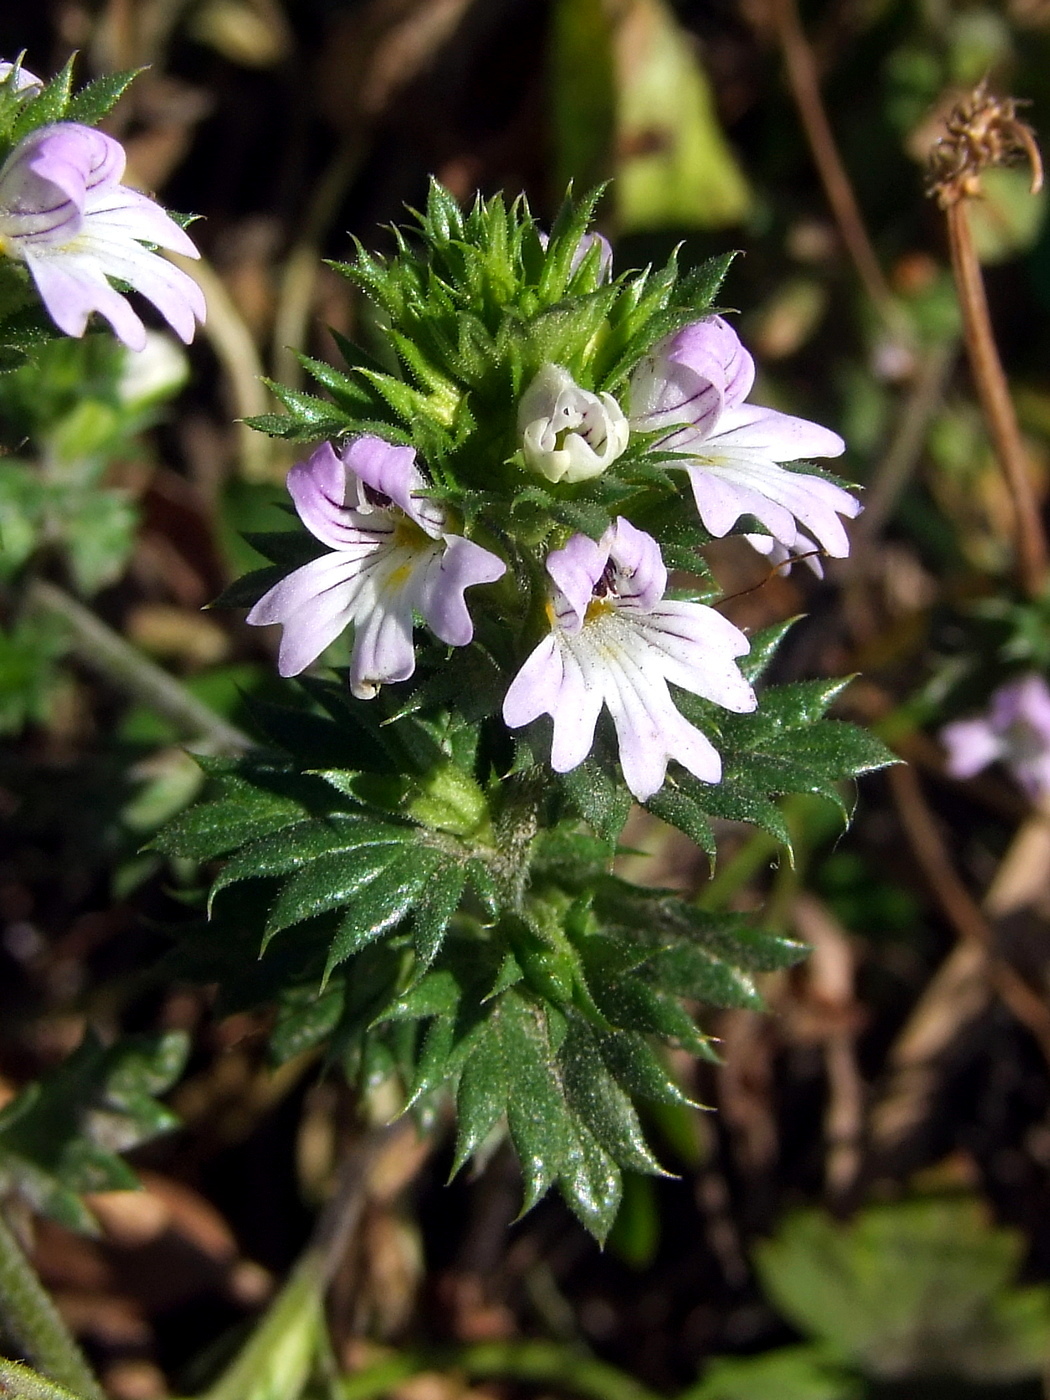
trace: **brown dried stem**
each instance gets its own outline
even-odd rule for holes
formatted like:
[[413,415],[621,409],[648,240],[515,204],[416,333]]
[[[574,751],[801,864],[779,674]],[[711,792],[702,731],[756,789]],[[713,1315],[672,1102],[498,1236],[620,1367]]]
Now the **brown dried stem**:
[[1013,501],[1015,520],[1018,570],[1022,587],[1031,597],[1040,594],[1045,584],[1048,558],[1047,543],[1016,414],[994,338],[983,279],[973,242],[964,199],[947,207],[946,212],[953,273],[963,315],[965,341],[971,369],[988,430]]
[[993,446],[1008,486],[1014,506],[1018,571],[1023,589],[1031,596],[1038,596],[1045,586],[1048,561],[1047,541],[1014,406],[995,340],[982,273],[973,242],[967,211],[967,201],[981,196],[980,178],[985,169],[1014,162],[1018,157],[1028,159],[1032,169],[1032,193],[1038,192],[1043,180],[1042,160],[1031,128],[1017,118],[1017,102],[992,96],[983,82],[948,116],[946,136],[937,143],[931,155],[929,192],[945,212],[953,272],[963,317],[965,341],[971,370]]
[[891,292],[869,236],[847,172],[840,156],[821,96],[818,71],[813,52],[802,26],[795,0],[772,0],[771,8],[785,62],[790,88],[830,206],[842,239],[868,296],[888,327],[896,333],[901,328]]
[[993,930],[986,915],[958,875],[914,771],[907,764],[890,769],[889,780],[900,819],[912,850],[941,909],[961,940],[979,950],[987,961],[988,974],[999,996],[1012,1013],[1032,1033],[1050,1063],[1050,1008],[1013,967],[995,953]]

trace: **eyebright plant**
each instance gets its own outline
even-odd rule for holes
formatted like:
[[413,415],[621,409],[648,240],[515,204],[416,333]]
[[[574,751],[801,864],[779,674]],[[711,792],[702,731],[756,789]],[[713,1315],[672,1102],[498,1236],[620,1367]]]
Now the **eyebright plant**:
[[[172,969],[220,985],[225,1008],[277,1005],[271,1048],[278,1062],[320,1044],[366,1094],[384,1080],[426,1122],[453,1095],[458,1119],[455,1170],[508,1132],[524,1171],[524,1209],[555,1185],[586,1227],[604,1239],[619,1208],[622,1169],[659,1173],[638,1106],[688,1102],[667,1064],[668,1046],[713,1058],[696,1006],[760,1006],[754,973],[793,964],[805,950],[740,915],[709,912],[669,891],[633,886],[612,870],[632,798],[715,853],[711,818],[750,822],[789,843],[778,797],[818,792],[843,808],[842,782],[890,760],[868,733],[824,716],[842,681],[759,686],[787,623],[749,638],[718,612],[700,549],[715,534],[748,530],[780,562],[817,549],[842,556],[857,498],[798,458],[840,453],[842,440],[824,428],[747,403],[755,368],[732,328],[711,310],[729,258],[681,275],[676,264],[614,276],[607,242],[587,230],[596,198],[565,205],[548,238],[522,201],[478,200],[467,214],[435,183],[425,212],[387,258],[364,251],[338,269],[372,302],[380,333],[371,353],[336,335],[347,369],[301,357],[323,395],[271,386],[287,412],[253,420],[256,428],[310,448],[288,477],[299,529],[251,538],[272,564],[234,585],[223,601],[250,607],[249,623],[281,626],[279,670],[301,678],[288,706],[255,706],[267,746],[240,759],[206,760],[214,795],[173,822],[158,842],[169,853],[218,866],[205,921],[188,929]],[[691,594],[667,588],[674,568],[701,580]]]

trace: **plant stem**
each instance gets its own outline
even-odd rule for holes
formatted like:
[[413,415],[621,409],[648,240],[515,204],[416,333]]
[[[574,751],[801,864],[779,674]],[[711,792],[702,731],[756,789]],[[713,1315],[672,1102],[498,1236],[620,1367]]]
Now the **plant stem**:
[[[0,1214],[0,1313],[6,1330],[35,1366],[61,1386],[88,1400],[103,1400],[103,1393],[77,1344],[39,1280],[6,1222]],[[0,1369],[0,1386],[9,1387],[9,1379]],[[41,1400],[52,1400],[39,1392]]]
[[54,584],[37,578],[28,585],[25,598],[30,611],[49,615],[62,623],[69,634],[73,653],[81,662],[126,693],[152,708],[187,738],[203,741],[211,752],[237,754],[253,746],[249,737],[225,720],[192,694],[174,677],[147,658],[76,599]]
[[1018,569],[1022,586],[1029,596],[1038,596],[1045,586],[1048,560],[1047,543],[1015,411],[993,334],[983,278],[973,243],[966,208],[967,200],[961,197],[948,205],[946,213],[953,272],[963,315],[965,339],[971,369],[988,429],[1013,501],[1015,514]]
[[[227,376],[234,415],[238,419],[264,415],[273,409],[273,401],[264,380],[264,367],[250,329],[241,315],[221,276],[206,259],[192,260],[177,253],[167,253],[168,258],[200,284],[207,303],[208,317],[204,330]],[[249,482],[273,482],[282,479],[284,470],[275,442],[242,422],[237,422],[241,475]]]
[[1043,999],[1014,967],[996,952],[994,933],[987,916],[960,878],[923,794],[918,778],[908,764],[890,768],[887,776],[902,825],[914,855],[942,911],[960,939],[980,950],[987,960],[989,978],[1002,1000],[1012,1013],[1030,1032],[1050,1063],[1050,1010]]
[[772,0],[771,8],[783,53],[790,88],[828,201],[843,241],[869,298],[890,330],[898,334],[902,330],[901,321],[866,227],[847,172],[840,156],[821,96],[818,72],[812,49],[803,29],[795,0]]

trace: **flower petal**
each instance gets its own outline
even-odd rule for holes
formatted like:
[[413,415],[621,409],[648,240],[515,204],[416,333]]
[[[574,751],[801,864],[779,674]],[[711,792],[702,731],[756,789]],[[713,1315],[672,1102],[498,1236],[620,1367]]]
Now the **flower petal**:
[[373,608],[356,624],[350,671],[350,690],[357,699],[373,699],[382,684],[404,680],[414,674],[415,657],[412,633],[412,608],[404,590],[389,589],[384,592],[382,604]]
[[444,535],[445,547],[425,573],[417,594],[417,607],[433,631],[443,641],[452,646],[466,645],[473,638],[473,625],[463,592],[468,587],[498,581],[506,571],[506,564],[494,554],[462,536]]
[[948,751],[946,770],[950,776],[961,779],[970,778],[1003,755],[1006,750],[1006,745],[1000,736],[994,732],[987,720],[982,717],[956,721],[943,727],[940,732],[940,738]]
[[797,531],[792,513],[763,494],[752,486],[746,472],[728,472],[724,460],[705,462],[685,466],[701,520],[708,531],[717,538],[724,537],[743,514],[751,514],[765,526],[774,537],[790,547],[794,543]]
[[317,447],[308,459],[292,466],[287,478],[287,486],[300,518],[314,536],[333,549],[357,554],[375,548],[394,537],[394,524],[388,511],[375,511],[366,516],[347,508],[343,504],[347,487],[346,469],[329,442]]
[[509,727],[518,728],[545,714],[550,714],[554,723],[550,766],[557,772],[569,772],[585,759],[592,746],[595,728],[603,701],[603,688],[591,665],[584,668],[585,652],[578,653],[561,633],[553,632],[536,647],[513,680],[504,699],[503,717]]
[[845,451],[845,442],[839,435],[814,422],[755,405],[746,404],[726,409],[709,441],[710,449],[739,447],[777,462],[792,462],[821,457],[837,457]]
[[750,648],[746,637],[731,623],[714,610],[701,604],[665,599],[651,613],[632,617],[631,623],[653,656],[652,664],[673,684],[737,713],[750,713],[757,707],[757,701],[753,689],[739,670],[734,658],[747,654]]
[[194,259],[201,257],[199,251],[188,235],[159,204],[137,190],[121,185],[105,185],[88,189],[83,212],[98,236],[113,236],[124,242],[131,239],[150,243]]
[[611,531],[607,531],[600,544],[581,534],[572,535],[563,548],[551,552],[547,557],[546,570],[575,614],[575,621],[571,624],[574,631],[582,625],[596,585],[601,577],[608,559],[612,538]]
[[197,321],[203,322],[206,317],[206,306],[202,290],[194,280],[180,268],[130,238],[121,241],[107,233],[103,237],[92,219],[88,218],[82,231],[71,244],[61,249],[51,250],[46,254],[51,260],[75,258],[81,265],[90,260],[105,276],[118,278],[130,285],[152,303],[185,343],[192,342]]
[[282,624],[284,629],[279,652],[279,673],[285,677],[297,675],[314,661],[341,633],[352,619],[361,581],[359,563],[343,555],[328,553],[297,569],[267,592],[248,613],[246,621],[252,625]]
[[83,336],[90,313],[97,311],[109,322],[118,338],[132,351],[141,351],[146,345],[146,328],[124,296],[111,286],[93,258],[72,255],[61,250],[52,253],[45,248],[25,247],[24,260],[48,313],[63,332],[74,337]]
[[[397,446],[373,435],[364,435],[350,441],[343,450],[342,459],[348,469],[375,493],[393,502],[426,533],[436,538],[444,522],[444,512],[439,505],[419,494],[427,489],[427,483],[416,463],[414,448],[407,446]],[[363,503],[360,508],[363,515],[368,507]]]
[[849,552],[849,539],[838,515],[852,518],[861,511],[861,503],[842,487],[814,475],[791,471],[748,449],[727,449],[711,440],[705,446],[705,457],[687,468],[700,516],[712,534],[723,535],[732,526],[726,523],[731,509],[754,515],[774,537],[790,549],[796,543],[797,533],[796,518],[832,557],[845,557]]
[[627,786],[638,801],[645,801],[661,788],[665,779],[668,760],[673,756],[703,781],[718,782],[721,777],[721,760],[710,741],[682,717],[673,704],[663,678],[648,672],[640,665],[634,647],[624,646],[617,649],[604,668],[605,702],[610,711],[617,734],[620,760]]
[[623,517],[618,517],[607,537],[609,541],[609,558],[616,570],[615,583],[618,606],[637,608],[647,612],[662,598],[667,586],[667,572],[656,540],[650,535],[638,529]]

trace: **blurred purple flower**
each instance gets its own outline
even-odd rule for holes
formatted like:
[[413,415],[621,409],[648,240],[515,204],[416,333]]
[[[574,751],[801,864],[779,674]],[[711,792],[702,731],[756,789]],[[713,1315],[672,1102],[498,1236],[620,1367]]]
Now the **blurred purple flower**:
[[577,767],[591,750],[597,719],[604,704],[613,718],[626,785],[638,800],[644,801],[661,788],[671,757],[701,780],[716,784],[721,778],[721,758],[709,740],[679,713],[667,688],[669,682],[737,713],[755,708],[755,695],[734,661],[750,649],[746,637],[715,610],[697,603],[663,600],[668,576],[655,540],[620,517],[598,543],[578,533],[548,557],[546,566],[555,586],[548,610],[553,629],[523,664],[504,698],[503,717],[515,729],[547,713],[554,721],[551,766],[560,773]]
[[330,551],[296,570],[263,596],[246,616],[250,625],[284,624],[279,654],[279,673],[287,678],[304,670],[352,622],[355,628],[350,670],[350,690],[359,699],[373,699],[381,684],[406,679],[414,673],[413,614],[419,612],[439,639],[455,647],[469,643],[474,633],[463,592],[468,586],[497,581],[507,568],[497,556],[458,534],[446,533],[444,509],[421,494],[427,487],[410,446],[395,446],[375,436],[360,436],[346,445],[339,457],[328,442],[290,470],[287,484],[302,522]]
[[996,760],[1001,760],[1032,799],[1037,800],[1050,796],[1050,689],[1042,676],[1031,674],[1006,683],[993,692],[985,716],[951,722],[940,731],[940,737],[948,752],[947,771],[952,777],[970,778]]
[[126,163],[122,145],[100,131],[74,123],[60,123],[38,128],[20,142],[0,169],[0,251],[25,263],[50,316],[66,335],[83,336],[90,313],[99,311],[129,350],[140,351],[146,344],[144,323],[108,279],[117,278],[146,296],[185,342],[192,340],[196,321],[205,321],[204,295],[192,278],[143,244],[169,249],[193,258],[200,256],[189,237],[152,199],[119,183]]
[[700,517],[713,536],[725,536],[741,515],[752,514],[786,550],[796,552],[800,523],[832,557],[845,557],[850,544],[839,516],[854,517],[861,509],[859,502],[842,488],[818,476],[789,471],[781,464],[810,458],[840,455],[846,445],[836,433],[808,421],[744,402],[754,383],[754,362],[731,327],[718,316],[690,324],[657,344],[631,375],[629,420],[633,428],[664,433],[654,444],[660,449],[689,454],[681,464],[689,476]]

